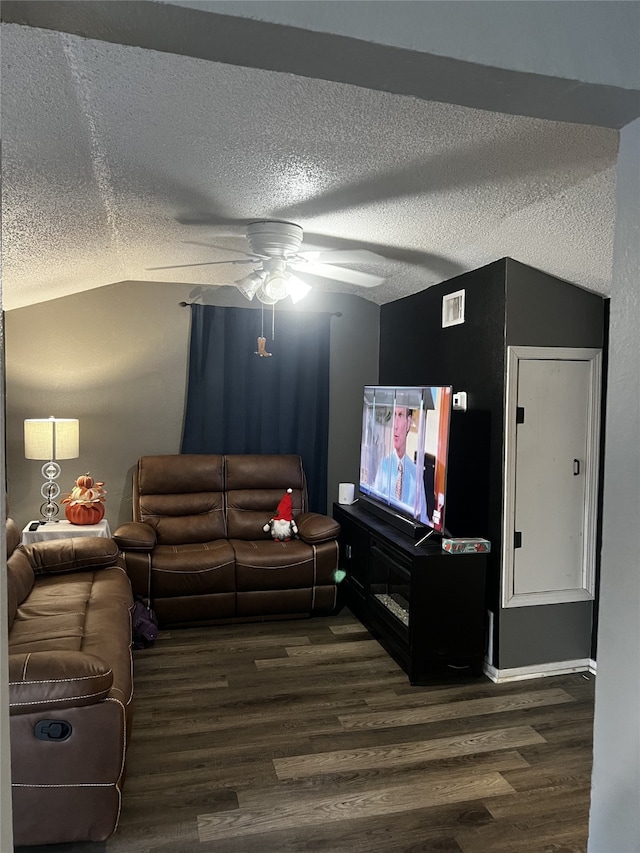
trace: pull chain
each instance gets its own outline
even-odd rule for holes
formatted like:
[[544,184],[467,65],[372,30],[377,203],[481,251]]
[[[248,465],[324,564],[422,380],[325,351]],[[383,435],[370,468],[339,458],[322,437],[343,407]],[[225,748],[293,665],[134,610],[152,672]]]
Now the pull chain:
[[264,336],[264,303],[261,309],[261,333],[257,340],[257,344],[258,348],[254,353],[260,357],[271,357],[272,353],[266,351],[266,339]]

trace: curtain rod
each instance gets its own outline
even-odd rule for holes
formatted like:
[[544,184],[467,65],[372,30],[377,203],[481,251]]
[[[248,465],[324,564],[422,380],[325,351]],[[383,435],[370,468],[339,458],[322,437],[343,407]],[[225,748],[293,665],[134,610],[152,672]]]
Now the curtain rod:
[[[193,302],[191,303],[188,302],[182,301],[177,304],[181,307],[189,307],[194,304],[201,304]],[[342,317],[343,316],[342,312],[330,312],[330,316]],[[217,306],[220,307],[238,307],[236,306]],[[317,312],[320,313],[326,313],[324,312]]]

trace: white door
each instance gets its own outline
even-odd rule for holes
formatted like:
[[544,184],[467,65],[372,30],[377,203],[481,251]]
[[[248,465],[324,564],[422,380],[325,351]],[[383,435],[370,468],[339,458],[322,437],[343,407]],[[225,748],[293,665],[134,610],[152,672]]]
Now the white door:
[[506,484],[508,524],[504,528],[509,564],[505,569],[506,585],[503,606],[518,606],[584,600],[593,597],[595,544],[599,402],[599,358],[551,358],[558,350],[544,351],[544,357],[524,357],[523,348],[509,348],[517,351],[510,358],[509,396],[507,426],[510,436]]

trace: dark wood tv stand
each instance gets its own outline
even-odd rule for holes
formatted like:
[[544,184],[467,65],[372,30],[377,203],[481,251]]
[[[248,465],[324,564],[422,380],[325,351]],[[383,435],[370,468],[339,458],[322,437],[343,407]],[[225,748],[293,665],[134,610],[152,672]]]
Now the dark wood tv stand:
[[415,541],[380,518],[366,511],[356,503],[352,505],[333,504],[333,516],[340,524],[340,567],[347,573],[343,583],[346,604],[406,672],[411,684],[424,684],[436,681],[482,674],[486,639],[485,596],[486,554],[453,555],[442,550],[439,539],[416,546]]

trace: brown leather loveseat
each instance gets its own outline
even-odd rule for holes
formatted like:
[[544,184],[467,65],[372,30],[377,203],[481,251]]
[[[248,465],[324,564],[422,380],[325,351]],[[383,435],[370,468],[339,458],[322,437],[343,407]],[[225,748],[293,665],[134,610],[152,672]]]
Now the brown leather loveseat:
[[[327,516],[307,511],[307,487],[301,459],[298,455],[237,455],[179,454],[141,457],[133,478],[133,521],[120,526],[113,535],[121,549],[134,593],[150,600],[162,627],[299,617],[330,612],[336,606],[339,524]],[[299,538],[284,542],[273,541],[263,530],[289,487]]]
[[14,841],[17,846],[78,841],[103,841],[115,830],[119,818],[126,749],[132,720],[131,606],[133,602],[130,583],[118,560],[118,548],[110,538],[74,538],[44,542],[22,547],[16,523],[7,519],[7,570],[10,727]]

